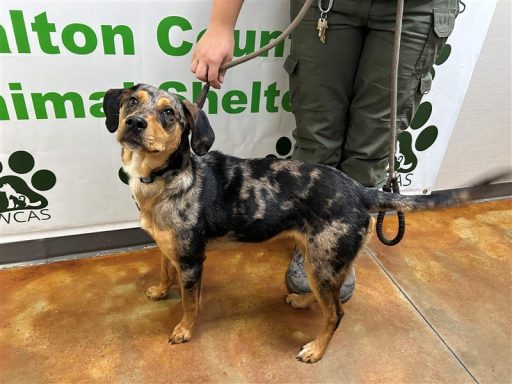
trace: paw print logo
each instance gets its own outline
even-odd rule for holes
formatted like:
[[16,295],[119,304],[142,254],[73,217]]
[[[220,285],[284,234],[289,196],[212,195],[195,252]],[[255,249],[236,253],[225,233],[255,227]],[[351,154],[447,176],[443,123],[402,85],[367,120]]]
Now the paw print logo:
[[[395,170],[400,173],[409,173],[414,171],[419,163],[416,154],[427,150],[434,144],[438,136],[439,131],[437,126],[433,125],[428,125],[428,121],[432,113],[433,105],[427,101],[420,104],[410,124],[409,128],[413,131],[420,131],[415,139],[409,130],[404,131],[398,137]],[[451,46],[447,43],[439,54],[435,62],[435,66],[440,66],[447,60],[451,53]],[[430,71],[433,80],[435,77],[435,70],[433,67]]]
[[[414,171],[418,164],[418,160],[415,152],[421,152],[426,150],[432,146],[437,138],[438,134],[438,128],[434,125],[430,125],[420,131],[416,139],[414,141],[412,135],[408,130],[399,135],[397,144],[396,165],[396,171],[402,173],[408,173]],[[420,104],[416,113],[410,125],[411,130],[416,130],[421,129],[426,124],[432,113],[432,104],[429,102],[425,102]]]
[[[287,159],[291,158],[292,145],[292,141],[287,137],[283,136],[284,137],[281,137],[277,140],[275,148],[278,155],[282,158],[287,158]],[[276,158],[279,157],[273,154],[269,154],[265,157],[270,158]]]
[[43,192],[52,189],[56,183],[56,177],[54,173],[46,169],[38,170],[31,175],[30,182],[30,186],[20,175],[28,174],[34,169],[35,163],[33,156],[29,153],[25,151],[18,151],[11,154],[8,159],[8,166],[12,174],[2,175],[5,170],[2,163],[0,163],[0,213],[19,210],[28,210],[41,209],[48,206],[48,202],[46,198],[35,190]]

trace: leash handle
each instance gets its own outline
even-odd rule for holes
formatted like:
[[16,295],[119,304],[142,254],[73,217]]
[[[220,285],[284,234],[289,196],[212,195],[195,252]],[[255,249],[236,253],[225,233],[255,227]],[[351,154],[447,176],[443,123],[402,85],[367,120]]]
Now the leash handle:
[[[405,232],[405,226],[406,226],[404,213],[400,211],[397,211],[398,223],[398,230],[396,235],[393,239],[388,239],[384,234],[383,229],[384,219],[386,215],[386,211],[379,211],[378,213],[376,227],[377,236],[382,243],[388,246],[393,246],[399,243],[403,239]],[[393,177],[391,181],[391,186],[389,185],[384,186],[383,189],[385,192],[400,193],[399,188],[397,177]]]
[[[390,127],[389,158],[389,175],[386,186],[382,189],[386,192],[400,193],[399,188],[398,181],[395,170],[396,134],[397,106],[397,93],[399,62],[400,45],[402,28],[402,24],[404,4],[404,0],[397,0],[396,5],[396,14],[395,29],[391,75],[391,88]],[[402,239],[405,233],[405,216],[403,212],[397,211],[398,221],[398,230],[396,236],[392,239],[387,239],[383,232],[383,226],[385,215],[385,211],[379,211],[378,213],[376,226],[377,236],[382,243],[388,246],[392,246],[398,244]]]

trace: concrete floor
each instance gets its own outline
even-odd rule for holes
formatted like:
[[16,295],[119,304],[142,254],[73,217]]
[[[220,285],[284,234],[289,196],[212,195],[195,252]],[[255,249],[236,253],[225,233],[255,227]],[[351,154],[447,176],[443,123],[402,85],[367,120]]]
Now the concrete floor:
[[298,362],[293,358],[300,347],[319,333],[322,319],[317,305],[308,310],[295,310],[285,304],[284,276],[293,246],[288,241],[221,249],[208,252],[203,281],[203,307],[192,341],[182,345],[168,345],[168,336],[182,314],[177,291],[173,290],[169,298],[158,302],[149,301],[142,291],[158,280],[159,255],[156,249],[0,271],[0,383],[358,383],[512,383],[512,274],[512,200],[504,200],[435,212],[409,214],[406,237],[400,245],[392,248],[382,246],[374,238],[357,261],[357,288],[354,296],[345,306],[345,316],[323,359],[312,366]]

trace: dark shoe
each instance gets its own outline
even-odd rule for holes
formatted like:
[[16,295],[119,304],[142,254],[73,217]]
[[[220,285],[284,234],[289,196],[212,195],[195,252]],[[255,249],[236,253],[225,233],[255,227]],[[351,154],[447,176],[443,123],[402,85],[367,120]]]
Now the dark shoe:
[[[286,284],[288,289],[291,293],[304,294],[311,292],[308,282],[304,266],[304,258],[298,249],[295,249],[292,260],[289,265],[286,276]],[[340,290],[340,299],[342,303],[348,302],[352,296],[355,289],[356,277],[355,272],[355,268],[352,266]]]

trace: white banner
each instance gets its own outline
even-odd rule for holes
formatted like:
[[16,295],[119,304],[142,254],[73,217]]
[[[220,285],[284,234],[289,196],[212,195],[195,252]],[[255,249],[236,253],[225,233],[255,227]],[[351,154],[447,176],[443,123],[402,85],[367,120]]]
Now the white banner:
[[[119,146],[105,128],[101,102],[105,90],[142,82],[164,87],[194,101],[202,86],[189,71],[192,48],[208,22],[210,1],[144,1],[0,1],[0,243],[132,227],[138,227],[138,213],[127,186],[118,177],[121,164]],[[282,66],[291,44],[288,39],[268,54],[229,71],[222,90],[211,93],[205,107],[217,137],[214,148],[240,157],[287,156],[291,155],[294,120],[289,110],[288,80]],[[495,6],[495,1],[467,0],[467,11],[459,16],[442,64],[435,67],[436,74],[432,89],[421,108],[424,117],[407,137],[400,139],[399,163],[403,188],[415,192],[430,191],[436,176]],[[288,25],[288,2],[247,0],[244,5],[237,27],[235,56],[241,56],[263,46]],[[431,114],[426,102],[432,103]]]

